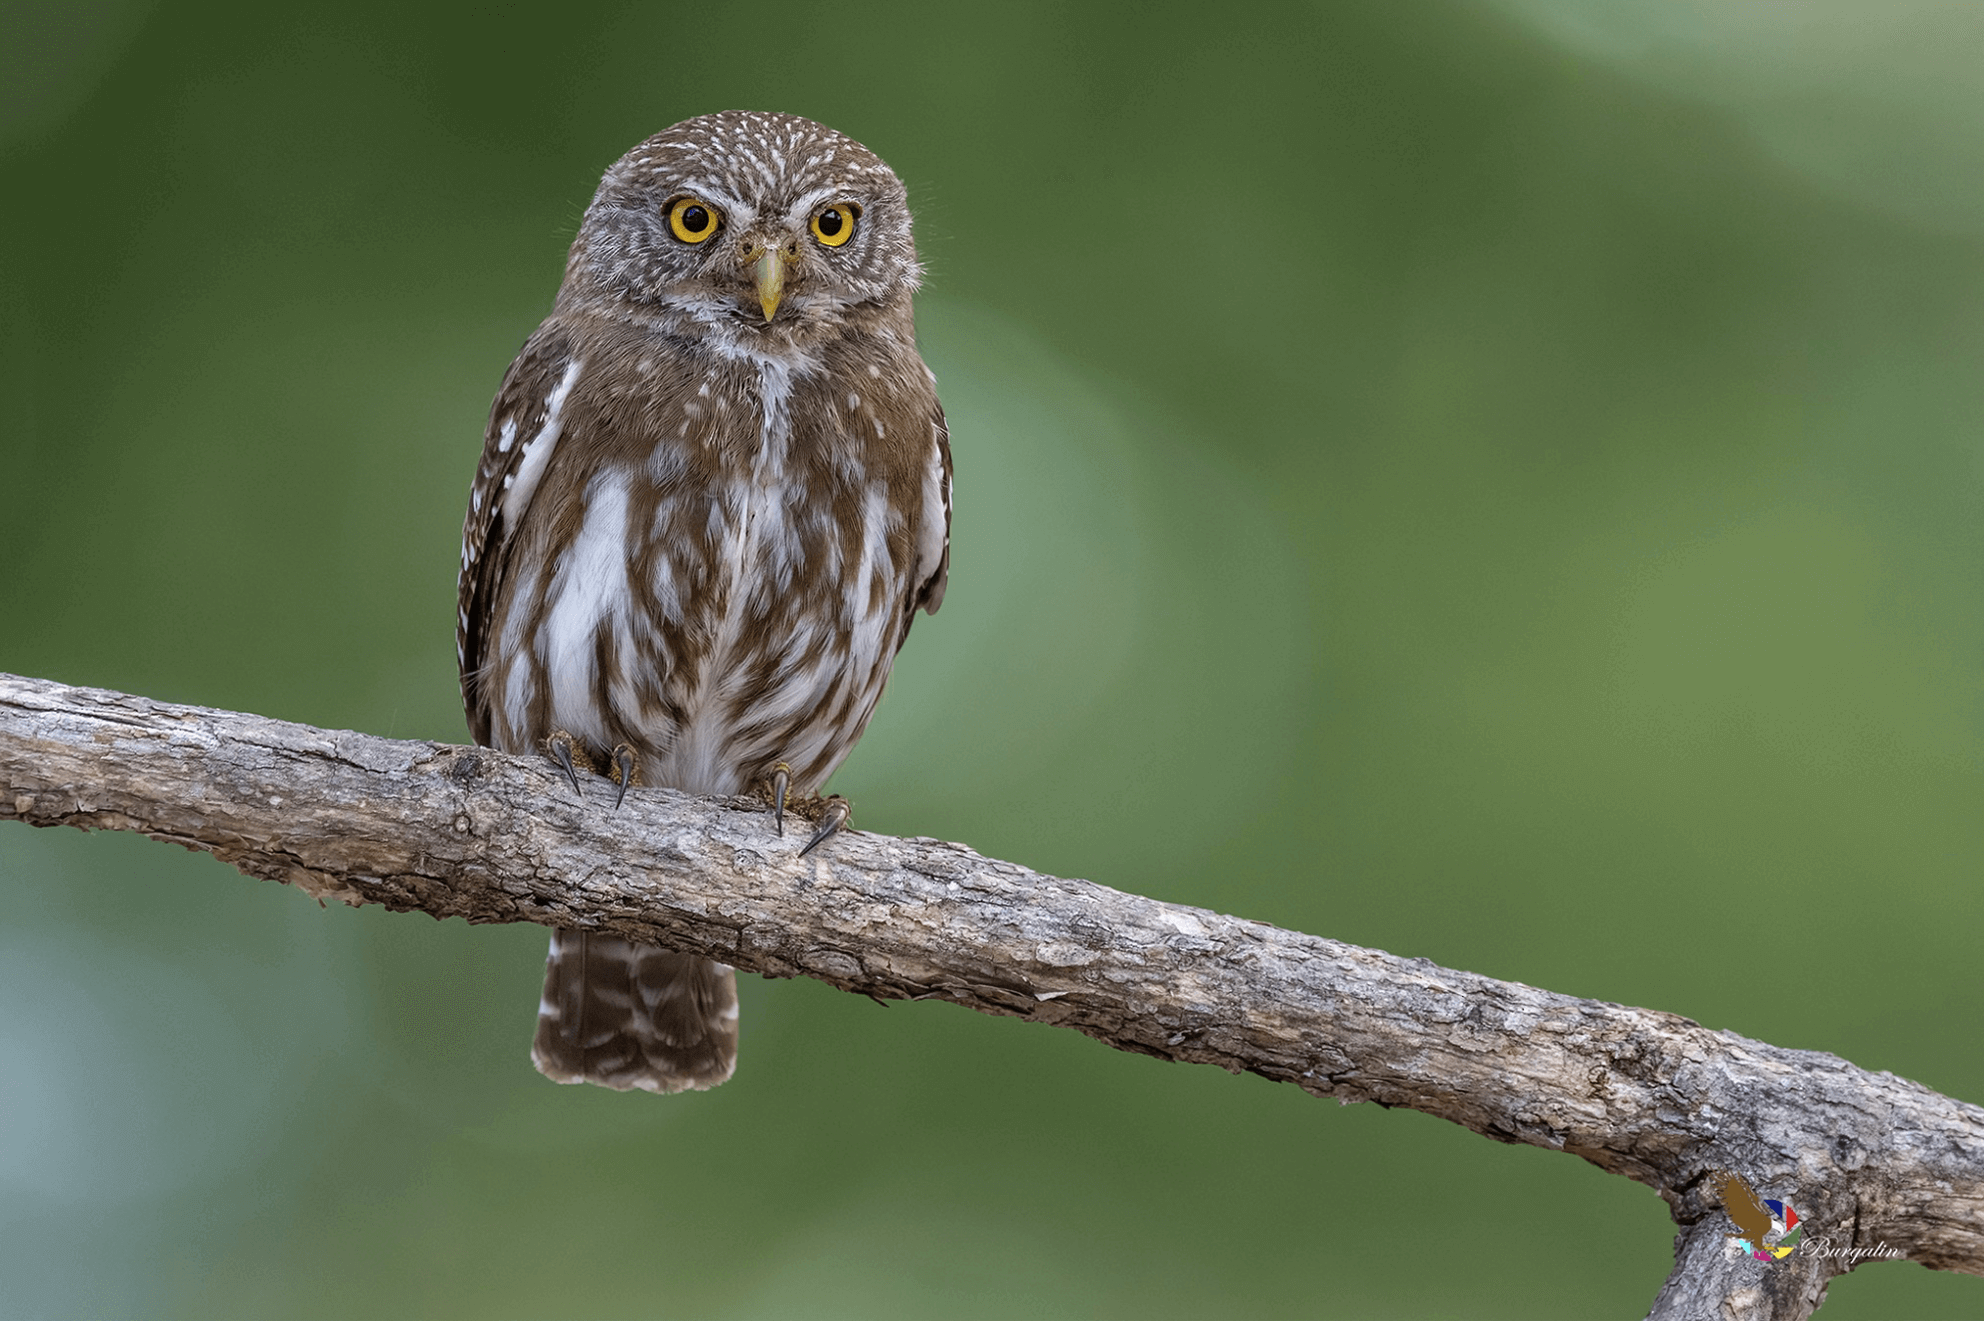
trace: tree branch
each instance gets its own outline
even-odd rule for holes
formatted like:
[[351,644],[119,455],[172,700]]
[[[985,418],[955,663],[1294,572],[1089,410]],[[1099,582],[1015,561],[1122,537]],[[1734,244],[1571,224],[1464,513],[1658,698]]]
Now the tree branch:
[[[247,873],[330,898],[484,922],[524,922],[612,931],[775,976],[803,975],[878,998],[932,998],[1077,1030],[1119,1049],[1258,1074],[1324,1097],[1415,1108],[1498,1140],[1567,1151],[1660,1191],[1681,1227],[1676,1266],[1651,1315],[1800,1318],[1818,1307],[1830,1278],[1877,1254],[1984,1275],[1984,1110],[1826,1054],[1781,1049],[1655,1011],[1583,1000],[1029,870],[946,842],[850,833],[802,861],[797,838],[773,836],[764,803],[637,789],[620,812],[606,810],[609,785],[582,807],[546,763],[476,748],[382,739],[0,674],[0,819],[134,831],[210,853]],[[1807,1234],[1793,1255],[1767,1264],[1736,1253],[1710,1175],[1737,1171],[1760,1192],[1795,1204]]]

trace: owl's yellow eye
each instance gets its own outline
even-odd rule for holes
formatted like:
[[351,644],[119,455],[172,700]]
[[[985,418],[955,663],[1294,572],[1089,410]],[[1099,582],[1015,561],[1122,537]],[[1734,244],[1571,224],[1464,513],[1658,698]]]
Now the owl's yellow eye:
[[823,244],[830,247],[837,247],[845,244],[852,236],[860,209],[852,204],[836,204],[824,208],[813,216],[810,226],[812,234]]
[[670,206],[668,216],[670,228],[675,237],[686,243],[699,244],[712,236],[719,226],[720,214],[716,209],[693,197],[677,198]]

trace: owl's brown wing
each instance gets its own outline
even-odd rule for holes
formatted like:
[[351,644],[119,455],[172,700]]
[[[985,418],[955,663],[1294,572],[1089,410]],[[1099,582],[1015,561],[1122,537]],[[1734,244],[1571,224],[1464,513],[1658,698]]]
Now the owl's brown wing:
[[493,404],[465,522],[458,589],[458,656],[464,704],[471,735],[477,744],[488,745],[491,725],[490,695],[482,688],[489,647],[488,627],[505,574],[515,535],[564,427],[564,408],[584,364],[574,357],[570,336],[549,322],[532,335],[510,367]]
[[933,616],[941,606],[947,586],[952,506],[952,458],[948,438],[947,421],[941,406],[933,400],[933,442],[931,480],[925,485],[923,517],[930,532],[923,539],[912,580],[915,585],[909,600],[907,614],[911,616],[919,608]]

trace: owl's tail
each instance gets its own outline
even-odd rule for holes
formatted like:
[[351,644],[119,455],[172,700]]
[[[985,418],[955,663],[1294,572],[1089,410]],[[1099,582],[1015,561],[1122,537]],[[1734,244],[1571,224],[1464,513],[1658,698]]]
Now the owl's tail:
[[738,1007],[734,971],[725,965],[612,936],[557,929],[552,936],[532,1056],[538,1071],[559,1083],[592,1083],[617,1090],[641,1089],[661,1093],[708,1089],[728,1079],[734,1070],[738,1035]]

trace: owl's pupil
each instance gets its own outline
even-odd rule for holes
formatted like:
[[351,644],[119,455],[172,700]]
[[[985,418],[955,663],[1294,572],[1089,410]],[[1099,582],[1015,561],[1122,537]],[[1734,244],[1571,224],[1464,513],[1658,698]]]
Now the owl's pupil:
[[843,227],[844,221],[841,212],[836,209],[827,211],[820,216],[818,222],[820,230],[823,234],[829,237],[837,235]]
[[710,216],[706,209],[700,206],[690,206],[681,213],[681,220],[684,228],[693,233],[699,233],[707,229],[710,223]]

